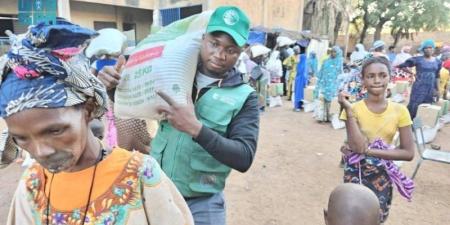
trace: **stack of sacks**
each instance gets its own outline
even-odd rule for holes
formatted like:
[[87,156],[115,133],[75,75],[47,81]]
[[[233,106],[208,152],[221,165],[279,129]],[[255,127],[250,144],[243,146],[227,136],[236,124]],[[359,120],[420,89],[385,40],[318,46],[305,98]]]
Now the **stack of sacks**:
[[304,91],[304,100],[308,102],[312,102],[314,101],[313,94],[315,87],[316,86],[307,86]]
[[449,101],[447,100],[441,99],[435,104],[441,107],[441,116],[443,116],[447,114],[449,110]]
[[428,104],[422,104],[418,106],[417,117],[421,118],[423,125],[432,128],[430,127],[435,127],[436,124],[438,120],[441,115],[441,106]]
[[406,95],[408,95],[409,91],[408,93],[409,82],[407,81],[399,81],[395,83],[395,85],[396,93]]
[[307,112],[312,112],[315,110],[316,104],[314,100],[313,93],[315,86],[307,86],[304,90],[304,111]]
[[335,98],[333,99],[332,100],[330,106],[330,114],[335,114],[339,115],[340,111],[340,103],[339,105],[338,100],[339,99]]

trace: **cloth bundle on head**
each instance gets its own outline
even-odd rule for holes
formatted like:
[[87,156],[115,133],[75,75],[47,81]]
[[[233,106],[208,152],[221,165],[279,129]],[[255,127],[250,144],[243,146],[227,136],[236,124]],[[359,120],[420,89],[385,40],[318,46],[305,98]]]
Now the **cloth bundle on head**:
[[42,23],[30,27],[26,34],[11,37],[11,49],[4,58],[4,63],[0,65],[0,117],[6,117],[24,110],[35,108],[56,108],[72,106],[84,103],[89,98],[93,98],[97,106],[93,113],[95,117],[100,117],[107,110],[107,99],[106,90],[102,83],[90,72],[88,59],[82,53],[86,41],[94,37],[97,33],[93,31],[68,22],[59,18],[56,23],[49,25]]
[[268,54],[271,50],[263,45],[257,44],[258,45],[254,45],[250,47],[251,53],[252,53],[252,57],[254,58],[264,55]]

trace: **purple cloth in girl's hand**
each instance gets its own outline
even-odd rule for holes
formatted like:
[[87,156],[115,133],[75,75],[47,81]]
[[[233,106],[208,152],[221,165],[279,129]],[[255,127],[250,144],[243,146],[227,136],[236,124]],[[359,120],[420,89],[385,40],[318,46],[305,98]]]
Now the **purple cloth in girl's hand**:
[[[412,193],[414,189],[414,184],[413,180],[408,177],[401,172],[398,167],[394,164],[392,160],[380,159],[385,168],[387,173],[401,195],[411,202],[412,197]],[[395,149],[395,146],[390,145],[386,143],[381,139],[377,138],[374,142],[370,143],[368,147],[372,149],[391,150]],[[346,162],[351,165],[357,164],[363,159],[365,158],[365,155],[356,153],[351,153],[346,155],[345,156]]]

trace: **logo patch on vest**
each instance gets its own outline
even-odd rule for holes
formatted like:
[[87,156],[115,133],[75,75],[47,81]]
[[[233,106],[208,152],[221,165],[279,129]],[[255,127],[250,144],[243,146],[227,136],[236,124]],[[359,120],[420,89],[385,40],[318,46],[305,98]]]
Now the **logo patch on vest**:
[[202,175],[200,178],[200,183],[204,185],[214,185],[217,181],[216,175]]
[[223,96],[216,93],[214,93],[212,97],[213,99],[225,104],[232,106],[235,106],[237,102],[234,98],[226,96]]

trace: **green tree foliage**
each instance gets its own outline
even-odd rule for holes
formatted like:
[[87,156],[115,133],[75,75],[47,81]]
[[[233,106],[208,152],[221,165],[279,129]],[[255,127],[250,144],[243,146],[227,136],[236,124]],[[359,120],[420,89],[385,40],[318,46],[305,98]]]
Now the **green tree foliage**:
[[450,20],[449,11],[450,13],[450,0],[410,0],[403,3],[404,10],[399,13],[391,22],[391,34],[394,39],[394,45],[396,45],[400,39],[405,38],[412,38],[412,32],[417,32],[421,30],[429,31],[447,27]]
[[355,10],[355,16],[352,23],[356,30],[360,32],[360,42],[363,42],[366,37],[369,28],[375,28],[374,38],[375,40],[380,39],[382,30],[388,26],[391,28],[391,34],[395,40],[394,46],[401,38],[407,38],[411,37],[411,33],[423,30],[435,30],[435,29],[447,26],[450,20],[449,11],[450,13],[450,0],[357,0],[354,2]]

